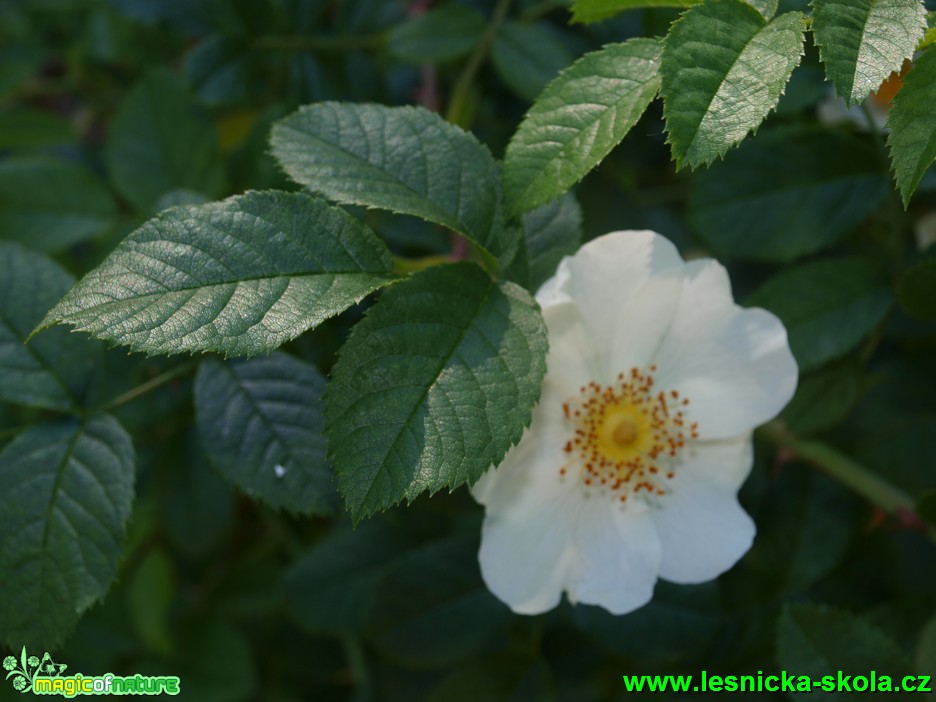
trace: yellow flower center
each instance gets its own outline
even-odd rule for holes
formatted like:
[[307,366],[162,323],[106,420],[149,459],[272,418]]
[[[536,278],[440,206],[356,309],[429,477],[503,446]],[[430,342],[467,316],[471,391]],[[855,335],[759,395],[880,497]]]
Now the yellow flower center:
[[684,415],[690,402],[674,389],[668,392],[654,390],[654,365],[645,371],[633,367],[629,374],[620,373],[614,385],[602,386],[594,382],[581,388],[579,397],[564,403],[563,410],[573,432],[564,449],[569,461],[560,469],[560,476],[566,476],[570,469],[576,469],[584,485],[617,495],[620,502],[626,502],[629,495],[666,495],[665,481],[673,479],[680,456],[688,440],[699,438],[697,422],[689,422]]

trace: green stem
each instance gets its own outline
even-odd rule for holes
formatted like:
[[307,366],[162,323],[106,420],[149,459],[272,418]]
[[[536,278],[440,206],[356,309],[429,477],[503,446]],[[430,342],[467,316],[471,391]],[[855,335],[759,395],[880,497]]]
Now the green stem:
[[370,675],[367,663],[365,650],[359,638],[353,634],[348,634],[342,635],[342,643],[347,663],[350,669],[353,683],[360,694],[363,691],[362,697],[368,697],[367,693],[370,683]]
[[455,84],[446,114],[446,119],[450,122],[466,126],[462,123],[465,118],[465,107],[470,90],[477,73],[480,69],[496,36],[497,31],[505,18],[512,0],[499,0],[489,23],[481,40],[465,65]]
[[794,438],[780,422],[772,422],[758,430],[758,435],[766,439],[775,445],[789,450],[798,457],[820,468],[831,477],[891,515],[906,519],[909,515],[917,519],[928,537],[936,543],[936,527],[928,524],[916,514],[916,504],[911,496],[836,449],[820,441]]
[[160,374],[101,405],[97,408],[97,412],[109,412],[143,395],[195,370],[198,361],[190,361]]

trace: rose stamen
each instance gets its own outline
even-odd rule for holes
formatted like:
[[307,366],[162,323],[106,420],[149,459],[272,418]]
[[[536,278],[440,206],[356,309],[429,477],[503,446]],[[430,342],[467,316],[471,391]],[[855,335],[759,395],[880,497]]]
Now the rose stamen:
[[689,421],[685,415],[691,402],[676,390],[654,392],[656,365],[644,370],[633,368],[627,373],[619,373],[613,385],[605,386],[592,382],[580,389],[580,397],[563,402],[563,412],[571,430],[571,439],[563,446],[569,461],[560,468],[560,476],[567,476],[571,467],[576,468],[583,484],[590,487],[597,484],[614,494],[621,503],[625,503],[629,496],[661,496],[667,494],[666,483],[674,478],[677,466],[687,442],[699,438],[698,423]]

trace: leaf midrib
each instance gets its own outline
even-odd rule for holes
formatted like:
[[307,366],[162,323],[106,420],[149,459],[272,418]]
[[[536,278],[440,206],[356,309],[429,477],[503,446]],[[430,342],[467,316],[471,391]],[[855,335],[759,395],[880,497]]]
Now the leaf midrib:
[[857,81],[857,71],[865,44],[868,37],[867,28],[872,15],[876,7],[878,7],[878,0],[870,0],[868,8],[862,23],[857,50],[855,56],[854,65],[851,72],[849,91],[849,106],[858,102],[855,96],[855,85]]
[[45,581],[47,566],[47,549],[51,526],[52,516],[58,501],[64,476],[79,441],[87,426],[86,421],[82,419],[75,428],[73,436],[69,440],[66,450],[59,464],[56,468],[56,475],[48,505],[46,509],[39,555],[40,565],[39,581],[40,587],[39,597],[41,598],[46,586]]
[[[757,28],[734,58],[726,71],[716,90],[712,94],[707,103],[705,109],[693,131],[693,136],[686,150],[687,154],[695,145],[705,118],[709,114],[714,98],[718,95],[732,71],[753,40],[773,23],[773,20],[765,22],[763,26]],[[759,18],[763,20],[763,15],[755,8],[751,7],[752,10],[757,13]]]
[[29,344],[23,338],[7,315],[0,309],[0,323],[9,328],[13,333],[13,337],[21,341],[23,347],[29,355],[47,371],[63,392],[70,405],[70,409],[74,410],[79,407],[77,398],[66,384],[64,379],[56,369]]
[[[295,464],[295,457],[293,454],[292,446],[284,438],[273,424],[269,418],[261,409],[254,397],[246,388],[243,380],[228,363],[218,361],[224,370],[232,379],[236,386],[247,402],[276,441],[288,451],[290,463]],[[266,376],[263,381],[270,380]]]
[[[388,271],[374,272],[357,270],[349,272],[343,271],[332,272],[290,273],[283,274],[245,277],[234,280],[217,282],[173,288],[167,290],[136,294],[129,297],[88,306],[84,306],[76,311],[67,312],[65,316],[58,316],[52,319],[59,322],[68,322],[69,317],[128,303],[153,297],[204,290],[217,287],[257,281],[274,280],[285,278],[290,280],[320,276],[365,276],[379,278],[393,279],[394,275]],[[69,297],[78,297],[84,291],[80,288],[75,291]],[[50,325],[43,325],[39,328],[44,328]]]

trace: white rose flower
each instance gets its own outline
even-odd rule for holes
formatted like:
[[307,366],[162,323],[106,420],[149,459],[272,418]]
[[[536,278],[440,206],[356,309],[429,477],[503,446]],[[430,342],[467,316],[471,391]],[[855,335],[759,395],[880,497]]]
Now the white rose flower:
[[471,490],[475,498],[486,507],[479,558],[482,574],[489,589],[517,613],[536,614],[556,607],[565,591],[571,601],[599,605],[618,615],[649,602],[657,577],[682,584],[708,581],[731,567],[750,547],[756,527],[737,502],[737,491],[752,467],[752,430],[778,413],[794,394],[798,373],[781,321],[762,309],[743,309],[734,303],[726,270],[714,260],[684,262],[668,239],[647,230],[610,233],[592,241],[561,262],[557,272],[537,293],[549,332],[548,373],[529,429],[496,469],[489,470]]

